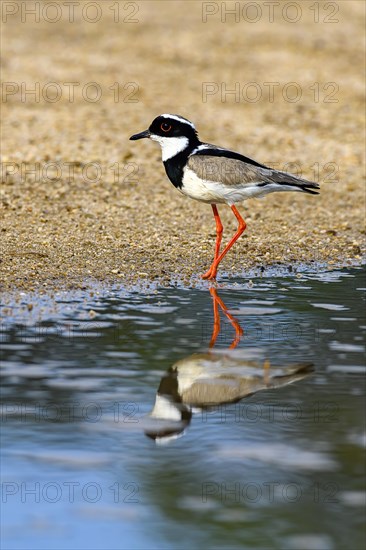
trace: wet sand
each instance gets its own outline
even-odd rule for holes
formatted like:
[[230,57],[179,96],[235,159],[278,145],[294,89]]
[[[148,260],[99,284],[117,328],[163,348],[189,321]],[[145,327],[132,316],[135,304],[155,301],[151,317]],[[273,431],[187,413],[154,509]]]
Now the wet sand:
[[[58,23],[26,21],[18,33],[19,21],[15,16],[3,24],[3,81],[9,83],[3,103],[2,156],[2,246],[1,277],[3,289],[48,289],[84,287],[90,281],[127,285],[153,281],[168,285],[172,280],[191,285],[211,263],[214,248],[215,226],[210,207],[181,196],[167,179],[157,144],[146,141],[130,142],[128,136],[146,128],[154,117],[163,112],[179,113],[195,122],[202,140],[237,150],[265,164],[295,172],[322,185],[319,197],[296,193],[272,194],[260,200],[249,200],[238,207],[247,223],[247,230],[222,263],[221,272],[233,276],[245,275],[252,268],[320,262],[329,266],[361,263],[365,253],[363,53],[355,36],[363,36],[365,5],[361,2],[339,2],[338,23],[327,23],[321,10],[319,23],[314,22],[314,13],[302,3],[301,19],[293,24],[278,16],[271,24],[264,15],[257,23],[229,19],[222,23],[220,13],[202,20],[202,3],[162,2],[138,2],[137,23],[113,22],[112,3],[103,2],[101,20],[93,25],[79,17],[71,24],[64,15]],[[224,239],[228,240],[236,228],[235,219],[227,206],[218,207],[224,224]],[[22,82],[36,93],[22,94]],[[70,82],[74,82],[74,99],[70,99]],[[98,90],[103,93],[97,102],[92,100]],[[252,101],[255,93],[262,94],[258,101]],[[58,101],[49,101],[61,90]]]

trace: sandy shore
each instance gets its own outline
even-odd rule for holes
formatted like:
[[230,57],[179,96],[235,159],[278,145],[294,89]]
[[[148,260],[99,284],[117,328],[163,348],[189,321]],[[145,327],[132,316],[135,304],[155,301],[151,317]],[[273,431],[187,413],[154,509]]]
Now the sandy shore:
[[[102,16],[97,23],[89,23],[78,11],[72,24],[63,12],[60,20],[52,24],[41,16],[39,24],[28,17],[17,33],[20,14],[8,17],[3,26],[3,93],[2,166],[2,247],[1,276],[3,289],[79,288],[93,280],[126,284],[154,280],[164,284],[177,279],[186,283],[209,267],[213,253],[215,229],[210,206],[187,199],[177,192],[166,177],[157,143],[127,141],[130,135],[146,128],[154,117],[163,112],[178,113],[194,121],[203,140],[233,148],[264,163],[290,171],[300,170],[303,176],[320,182],[320,196],[285,193],[245,202],[239,208],[248,225],[245,234],[222,263],[221,270],[233,276],[244,274],[250,268],[275,264],[294,265],[299,262],[325,262],[331,265],[362,261],[365,253],[363,60],[359,37],[364,36],[364,4],[360,2],[339,2],[338,22],[326,22],[325,4],[320,2],[320,22],[314,22],[315,14],[302,2],[301,19],[292,23],[277,14],[272,24],[264,14],[255,24],[244,19],[221,21],[221,13],[203,16],[201,2],[162,2],[147,1],[131,3],[139,9],[134,16],[121,5],[120,21],[114,21],[113,2],[104,1],[101,5]],[[235,219],[227,207],[220,207],[227,240],[235,230]]]

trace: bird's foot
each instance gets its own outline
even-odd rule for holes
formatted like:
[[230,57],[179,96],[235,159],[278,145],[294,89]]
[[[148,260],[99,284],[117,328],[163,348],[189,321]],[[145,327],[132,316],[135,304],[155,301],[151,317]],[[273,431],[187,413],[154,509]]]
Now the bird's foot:
[[217,273],[217,269],[211,266],[209,270],[201,276],[202,279],[213,280],[217,279],[216,278]]

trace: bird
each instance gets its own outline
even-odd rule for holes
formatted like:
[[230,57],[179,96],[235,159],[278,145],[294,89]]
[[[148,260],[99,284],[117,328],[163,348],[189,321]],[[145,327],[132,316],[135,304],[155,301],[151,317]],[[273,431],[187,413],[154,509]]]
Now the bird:
[[182,434],[191,422],[192,416],[195,412],[207,410],[232,403],[236,403],[245,398],[264,390],[275,390],[306,378],[315,370],[312,363],[306,362],[287,365],[269,366],[269,361],[261,362],[250,360],[245,353],[235,355],[211,352],[193,354],[178,361],[172,365],[161,379],[153,408],[144,420],[144,430],[146,435],[158,442],[165,442]]
[[[146,435],[159,443],[165,443],[182,435],[192,420],[193,414],[228,404],[235,403],[260,391],[267,390],[275,390],[308,377],[314,370],[314,364],[306,360],[300,363],[275,365],[267,358],[256,362],[250,350],[235,350],[244,332],[238,321],[231,313],[216,289],[212,286],[209,290],[213,303],[213,331],[208,350],[181,358],[171,366],[161,379],[156,395],[155,403],[150,413],[143,418],[142,425]],[[226,350],[213,350],[220,331],[219,307],[235,330],[235,338]]]
[[[174,114],[161,114],[154,119],[147,130],[133,135],[128,139],[133,140],[148,138],[159,143],[162,151],[162,160],[167,175],[173,185],[183,194],[198,201],[211,204],[216,226],[216,238],[213,262],[208,270],[202,275],[202,279],[215,280],[220,262],[246,229],[246,224],[235,205],[250,198],[262,197],[272,192],[291,191],[304,192],[310,194],[318,194],[319,185],[286,172],[275,170],[235,151],[200,141],[195,125],[190,121],[182,116]],[[230,207],[238,223],[238,229],[221,252],[223,227],[216,204],[225,204]]]

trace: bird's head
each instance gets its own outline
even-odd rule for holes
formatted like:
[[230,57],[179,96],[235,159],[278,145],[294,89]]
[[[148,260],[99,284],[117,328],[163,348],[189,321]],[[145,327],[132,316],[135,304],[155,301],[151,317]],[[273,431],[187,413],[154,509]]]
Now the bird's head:
[[149,138],[160,143],[162,150],[162,160],[165,161],[186,149],[192,150],[200,144],[194,124],[188,120],[178,115],[166,114],[162,114],[155,118],[147,130],[131,136],[129,140],[136,140],[144,138]]

